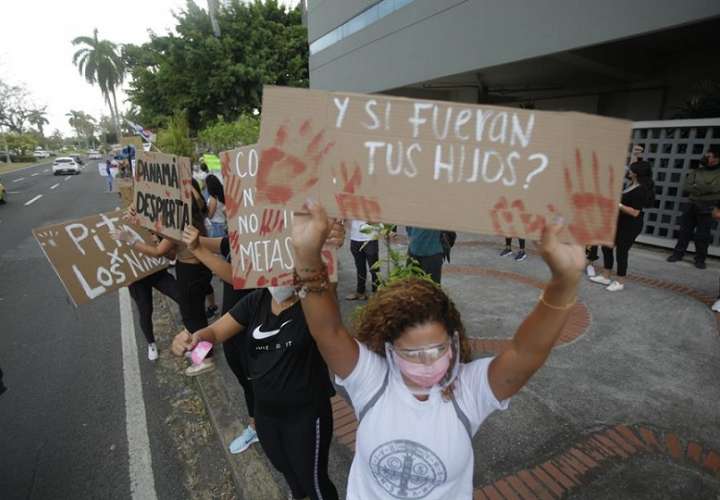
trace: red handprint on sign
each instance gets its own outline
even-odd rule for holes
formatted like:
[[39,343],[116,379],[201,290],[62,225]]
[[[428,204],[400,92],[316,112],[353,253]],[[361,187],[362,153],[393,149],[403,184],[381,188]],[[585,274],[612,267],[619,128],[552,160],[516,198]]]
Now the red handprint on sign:
[[600,187],[600,168],[597,155],[593,150],[592,157],[592,174],[594,191],[586,191],[580,151],[576,148],[576,162],[575,166],[576,178],[574,186],[570,170],[567,166],[564,171],[565,187],[572,213],[572,217],[568,224],[569,231],[575,240],[580,244],[601,243],[610,244],[615,230],[618,208],[611,194],[616,190],[614,172],[612,166],[608,166],[608,190],[609,196],[602,194]]
[[273,146],[262,151],[260,157],[260,163],[257,176],[257,196],[260,203],[285,204],[296,195],[304,193],[318,182],[319,178],[318,169],[324,158],[334,146],[334,141],[326,141],[324,129],[313,135],[312,126],[310,120],[306,120],[300,125],[297,135],[289,136],[288,125],[279,126]]
[[230,165],[231,161],[229,151],[224,151],[220,153],[221,169],[221,174],[224,179],[228,179],[231,175]]
[[[491,219],[493,223],[493,227],[496,233],[508,237],[518,237],[519,233],[515,225],[518,221],[522,226],[522,234],[527,237],[535,235],[540,236],[546,224],[546,216],[538,214],[533,214],[527,211],[523,201],[518,199],[509,204],[506,198],[502,196],[490,211]],[[548,205],[549,212],[555,212],[554,206]]]
[[[342,218],[365,220],[372,223],[380,221],[381,209],[380,205],[376,199],[360,195],[355,194],[356,189],[362,184],[362,170],[356,162],[351,173],[344,162],[342,162],[340,172],[342,188],[342,192],[335,195],[337,205]],[[337,178],[335,170],[333,168],[333,174]]]
[[224,192],[225,198],[225,205],[226,215],[229,217],[234,217],[239,211],[243,196],[242,189],[242,180],[239,176],[229,175],[225,180]]
[[239,272],[242,266],[233,267],[233,288],[237,290],[245,288],[247,281],[249,276],[252,271],[252,263],[247,261],[244,258],[242,263],[245,268],[244,274],[240,275]]

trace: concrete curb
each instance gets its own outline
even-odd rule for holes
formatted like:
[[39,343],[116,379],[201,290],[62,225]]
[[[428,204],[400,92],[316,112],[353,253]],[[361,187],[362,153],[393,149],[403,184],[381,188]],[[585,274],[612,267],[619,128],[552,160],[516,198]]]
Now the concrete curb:
[[[218,369],[195,377],[209,416],[227,460],[239,498],[246,500],[284,500],[286,496],[273,477],[262,454],[261,448],[255,446],[238,455],[231,454],[228,448],[229,444],[245,427],[229,403],[230,399]],[[179,331],[183,327],[175,316],[171,315],[172,321],[175,325],[175,332]],[[169,299],[163,296],[166,306],[170,306]]]

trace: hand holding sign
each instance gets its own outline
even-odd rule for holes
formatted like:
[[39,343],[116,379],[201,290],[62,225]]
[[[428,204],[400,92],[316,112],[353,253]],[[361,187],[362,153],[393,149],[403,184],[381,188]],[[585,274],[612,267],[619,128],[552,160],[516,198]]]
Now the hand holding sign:
[[[550,223],[543,228],[541,240],[537,245],[540,254],[550,269],[553,277],[553,281],[567,283],[577,283],[586,264],[586,258],[583,246],[572,244],[560,243],[559,236],[564,227],[561,223]],[[563,222],[559,220],[555,222]]]
[[321,265],[320,257],[323,246],[330,235],[333,226],[323,206],[310,198],[306,203],[304,207],[310,214],[295,214],[292,229],[292,242],[296,261],[295,265],[297,269],[310,268],[314,269]]
[[182,241],[187,247],[190,251],[194,251],[198,247],[200,234],[198,229],[190,225],[184,229],[182,237]]

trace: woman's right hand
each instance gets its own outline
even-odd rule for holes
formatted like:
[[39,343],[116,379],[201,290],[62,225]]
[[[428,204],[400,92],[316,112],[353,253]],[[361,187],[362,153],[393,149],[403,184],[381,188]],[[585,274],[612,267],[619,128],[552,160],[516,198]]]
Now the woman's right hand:
[[198,247],[199,241],[199,233],[198,229],[191,225],[187,225],[184,230],[182,236],[182,242],[187,246],[190,251],[194,251]]
[[175,356],[182,356],[185,352],[190,351],[197,345],[198,341],[195,336],[190,334],[186,329],[184,329],[174,337],[172,344],[171,350]]
[[295,260],[296,268],[316,266],[321,263],[321,250],[330,233],[332,224],[325,210],[321,204],[309,198],[304,207],[309,211],[309,215],[303,214],[296,214],[293,219],[292,236],[292,242],[295,255]]

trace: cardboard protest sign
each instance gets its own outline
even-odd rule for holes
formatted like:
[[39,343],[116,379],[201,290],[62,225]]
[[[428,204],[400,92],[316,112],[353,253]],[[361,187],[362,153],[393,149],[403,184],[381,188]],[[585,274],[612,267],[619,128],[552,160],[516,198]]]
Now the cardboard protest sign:
[[134,202],[140,223],[144,227],[176,240],[181,240],[183,228],[191,222],[192,180],[190,158],[158,153],[140,152],[135,171],[135,179]]
[[586,244],[613,243],[625,160],[629,145],[631,122],[572,112],[552,112],[370,95],[274,87],[264,87],[260,148],[261,161],[257,177],[257,200],[299,209],[310,194],[323,203],[330,214],[345,218],[536,239],[549,219],[560,214],[568,224],[564,239]]
[[134,250],[126,243],[113,240],[110,235],[111,231],[128,229],[145,242],[150,244],[150,233],[144,229],[124,223],[121,219],[124,211],[118,210],[40,228],[32,230],[33,234],[75,305],[84,304],[104,294],[130,284],[142,278],[167,267],[169,263],[166,259],[149,257]]
[[[285,207],[266,203],[256,203],[256,189],[255,184],[258,167],[258,155],[254,145],[220,153],[224,182],[225,206],[228,224],[233,274],[233,285],[235,289],[291,285],[293,282],[294,256],[291,241],[291,224],[293,217],[293,212]],[[323,249],[322,257],[328,267],[328,272],[331,281],[337,282],[337,261],[335,249],[330,247]]]

